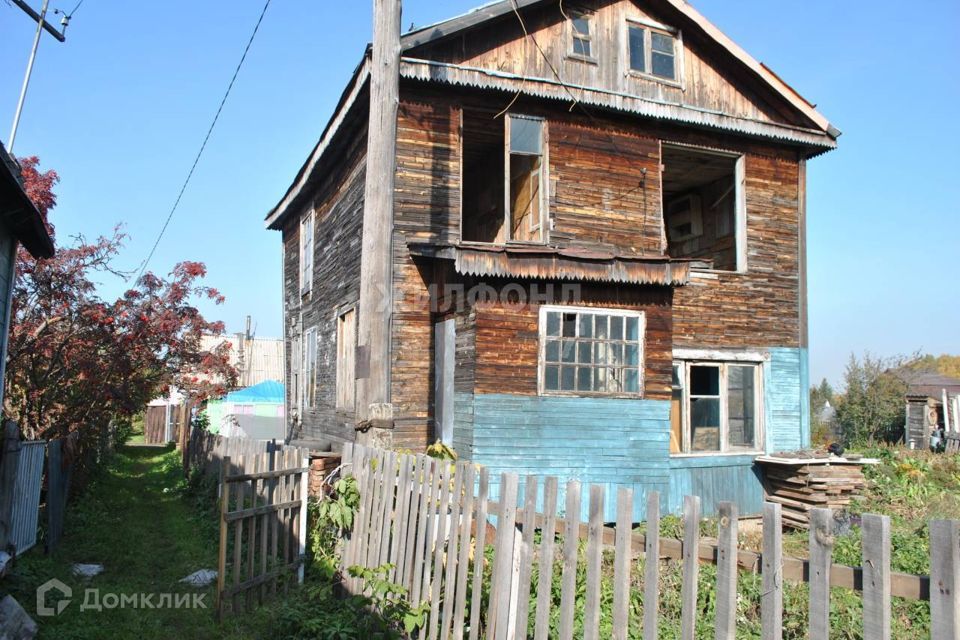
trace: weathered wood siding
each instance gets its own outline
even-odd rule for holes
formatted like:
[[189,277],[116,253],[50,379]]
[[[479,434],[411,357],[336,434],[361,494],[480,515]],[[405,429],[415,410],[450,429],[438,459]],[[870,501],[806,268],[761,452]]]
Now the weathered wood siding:
[[765,346],[800,347],[799,210],[799,166],[795,155],[766,149],[740,146],[733,149],[746,153],[747,268],[745,273],[717,273],[715,279],[694,278],[690,285],[677,290],[674,300],[674,339],[678,346],[701,347],[758,347]]
[[[303,333],[312,327],[317,327],[317,356],[315,384],[315,407],[308,407],[304,397],[301,420],[303,437],[326,438],[339,442],[355,440],[354,412],[336,410],[336,388],[337,318],[339,313],[352,307],[358,302],[363,198],[365,171],[364,155],[365,139],[361,132],[344,152],[344,162],[316,187],[311,202],[315,211],[314,234],[314,263],[312,291],[309,295],[300,296],[300,216],[291,216],[283,229],[284,247],[284,300],[287,337],[286,346],[287,390],[288,398],[293,391],[291,369],[294,360],[290,351],[293,337],[301,336],[300,344],[304,346]],[[301,215],[308,214],[309,204]]]
[[[805,125],[796,116],[788,115],[782,100],[767,92],[762,96],[748,81],[733,74],[722,62],[726,57],[713,45],[700,41],[694,33],[683,31],[682,25],[671,24],[659,2],[644,2],[642,7],[631,0],[586,0],[575,5],[548,4],[540,10],[524,10],[523,26],[516,15],[508,15],[495,22],[457,37],[415,49],[408,56],[555,81],[559,78],[569,85],[582,86],[646,98],[660,102],[689,106],[760,121]],[[644,23],[657,23],[681,29],[684,50],[677,63],[678,82],[670,83],[629,72],[626,24],[628,20]],[[578,10],[586,10],[591,17],[593,61],[584,61],[572,56],[571,27],[564,15]],[[524,25],[530,36],[524,38]]]

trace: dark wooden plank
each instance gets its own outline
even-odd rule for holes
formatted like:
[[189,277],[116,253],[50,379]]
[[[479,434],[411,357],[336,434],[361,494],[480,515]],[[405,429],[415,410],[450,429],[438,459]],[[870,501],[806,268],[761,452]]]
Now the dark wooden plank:
[[933,640],[960,640],[960,521],[952,520],[933,520],[929,522],[930,534],[931,578],[930,608],[931,614],[931,636]]
[[891,640],[891,634],[890,535],[890,517],[864,513],[862,520],[861,538],[863,579],[863,600],[864,640]]
[[576,576],[578,561],[578,551],[580,527],[580,513],[581,487],[579,481],[572,480],[567,483],[566,490],[566,525],[564,532],[562,553],[563,557],[563,566],[561,582],[561,596],[559,630],[559,640],[572,640],[574,633],[574,607],[576,596]]
[[660,496],[658,491],[651,491],[647,498],[646,521],[646,536],[644,542],[645,563],[644,576],[644,594],[643,631],[645,640],[658,640],[659,576],[660,539],[659,535],[660,521]]
[[498,513],[496,538],[494,554],[494,569],[491,582],[490,599],[489,627],[493,630],[492,640],[506,640],[511,635],[510,620],[514,562],[514,555],[517,537],[516,524],[518,489],[518,475],[514,473],[503,473],[501,477],[500,494],[501,509]]
[[698,549],[700,536],[699,529],[701,508],[699,496],[684,496],[683,523],[684,534],[683,547],[682,609],[681,614],[681,640],[694,640],[696,636],[697,602],[699,567]]
[[584,624],[583,637],[587,640],[599,640],[600,602],[603,519],[604,505],[604,488],[599,485],[590,485],[589,512],[589,524],[587,545],[586,582],[586,599],[584,611]]
[[633,560],[630,539],[633,522],[633,491],[628,487],[619,487],[617,495],[617,511],[614,568],[613,632],[614,640],[628,640],[629,634],[630,577]]
[[730,502],[720,502],[718,512],[718,527],[717,594],[715,620],[715,639],[720,640],[735,640],[737,609],[737,558],[738,512],[737,506]]
[[817,508],[810,511],[809,548],[810,558],[809,625],[809,640],[828,640],[829,632],[830,570],[831,566],[832,548],[834,543],[832,510]]
[[220,503],[220,529],[218,559],[217,588],[216,596],[217,600],[216,606],[218,617],[222,619],[225,613],[224,591],[226,587],[226,579],[228,535],[228,525],[225,516],[229,509],[230,492],[228,483],[222,480],[229,473],[231,461],[230,457],[224,457],[221,462]]
[[524,505],[522,539],[522,544],[520,549],[519,572],[516,596],[516,626],[515,637],[523,639],[527,636],[531,579],[534,549],[534,535],[536,527],[536,510],[539,486],[537,477],[528,475],[525,481]]
[[470,552],[471,546],[471,530],[473,522],[474,498],[476,470],[472,464],[464,463],[462,471],[464,475],[462,517],[459,528],[459,538],[460,544],[456,578],[455,605],[452,626],[452,637],[460,639],[464,637],[464,626],[466,614],[466,600],[468,585]]
[[783,633],[783,590],[782,531],[781,504],[766,502],[764,505],[763,518],[762,566],[761,619],[761,632],[763,640],[781,640]]
[[487,467],[481,467],[480,476],[476,505],[476,534],[473,567],[473,575],[471,604],[469,628],[469,640],[478,640],[481,629],[481,599],[485,561],[486,535],[488,508],[489,473]]
[[534,636],[536,640],[547,640],[549,632],[550,608],[552,601],[552,588],[556,527],[556,516],[558,481],[556,477],[550,476],[545,479],[544,486],[544,513],[541,534],[541,542],[538,565],[539,571],[539,578],[537,588],[537,596],[535,630]]

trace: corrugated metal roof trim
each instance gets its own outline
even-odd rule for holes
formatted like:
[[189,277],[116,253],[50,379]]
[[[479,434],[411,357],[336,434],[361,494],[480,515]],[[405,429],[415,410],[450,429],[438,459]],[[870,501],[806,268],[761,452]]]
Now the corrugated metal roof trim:
[[551,79],[526,77],[500,71],[405,57],[401,61],[400,73],[403,78],[423,81],[523,93],[535,97],[571,101],[567,88],[578,94],[576,99],[581,103],[659,119],[680,122],[829,149],[836,148],[836,142],[822,131],[735,117],[690,106],[656,101],[635,96],[560,82]]
[[689,278],[689,264],[685,262],[615,258],[600,260],[574,258],[557,254],[541,253],[513,254],[480,250],[457,249],[453,267],[461,275],[578,281],[586,281],[660,285],[667,286],[685,284]]

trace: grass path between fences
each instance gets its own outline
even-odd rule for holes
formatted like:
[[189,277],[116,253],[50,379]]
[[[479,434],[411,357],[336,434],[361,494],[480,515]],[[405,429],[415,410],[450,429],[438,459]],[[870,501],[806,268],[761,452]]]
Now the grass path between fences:
[[[16,566],[0,587],[13,595],[40,626],[39,638],[76,639],[111,638],[145,640],[159,639],[254,638],[260,635],[238,618],[221,627],[214,619],[214,586],[199,588],[180,583],[181,579],[199,569],[216,569],[218,534],[215,507],[212,496],[188,492],[182,476],[179,453],[170,448],[141,445],[124,446],[69,507],[61,546],[51,555],[44,555],[42,543],[17,560]],[[70,602],[59,616],[37,616],[36,588],[55,577],[73,590]],[[161,594],[201,596],[206,608],[160,607]],[[103,574],[87,579],[72,576],[73,563],[98,563],[104,566]],[[88,589],[99,589],[99,604],[123,602],[123,607],[81,610]],[[150,602],[157,608],[142,608],[142,595],[154,594]],[[56,606],[54,592],[47,599],[47,606]],[[133,596],[137,598],[137,609],[131,606]]]

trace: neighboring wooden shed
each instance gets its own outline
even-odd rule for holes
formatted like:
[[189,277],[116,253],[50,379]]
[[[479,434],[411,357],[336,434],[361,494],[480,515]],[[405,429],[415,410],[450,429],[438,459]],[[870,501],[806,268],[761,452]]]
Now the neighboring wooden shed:
[[931,434],[942,429],[945,435],[954,436],[960,434],[960,380],[934,372],[926,371],[904,371],[899,376],[907,383],[905,425],[905,441],[910,448],[925,449],[930,447]]

